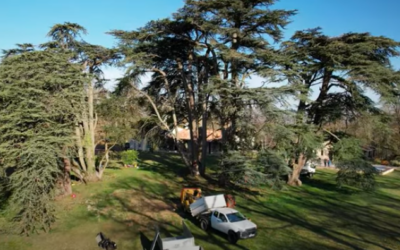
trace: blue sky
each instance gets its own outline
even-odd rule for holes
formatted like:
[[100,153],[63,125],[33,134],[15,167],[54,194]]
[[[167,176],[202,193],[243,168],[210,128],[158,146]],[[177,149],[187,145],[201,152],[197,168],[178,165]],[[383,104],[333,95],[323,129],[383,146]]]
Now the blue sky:
[[[111,36],[104,33],[113,29],[131,30],[142,26],[149,20],[167,17],[183,5],[183,0],[69,0],[1,0],[0,5],[3,12],[0,16],[0,49],[7,49],[12,48],[14,44],[27,42],[37,44],[46,41],[46,33],[52,25],[66,21],[78,23],[86,28],[89,33],[85,38],[88,42],[110,47],[116,43]],[[281,0],[273,8],[298,9],[298,14],[292,18],[293,22],[286,28],[285,37],[289,38],[295,31],[320,26],[327,35],[336,36],[348,32],[369,32],[375,35],[383,35],[400,41],[400,34],[398,26],[400,22],[400,16],[398,12],[400,8],[400,0]],[[121,74],[120,70],[108,68],[106,72],[107,77],[112,78],[117,77]],[[396,68],[400,68],[400,60],[396,59],[394,63]],[[258,84],[260,79],[254,78],[252,84]]]

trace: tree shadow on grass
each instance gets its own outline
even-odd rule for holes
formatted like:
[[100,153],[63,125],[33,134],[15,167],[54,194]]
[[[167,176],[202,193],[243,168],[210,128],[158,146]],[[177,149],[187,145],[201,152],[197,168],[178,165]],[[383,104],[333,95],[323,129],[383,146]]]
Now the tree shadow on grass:
[[[97,206],[101,210],[112,208],[113,210],[101,215],[104,219],[111,220],[121,225],[125,228],[124,231],[139,238],[141,242],[147,246],[151,243],[150,238],[153,238],[156,232],[155,227],[159,227],[161,234],[167,237],[177,236],[182,234],[182,229],[180,223],[179,216],[176,217],[176,223],[171,222],[171,220],[158,215],[157,202],[153,205],[157,208],[153,210],[152,203],[138,204],[142,206],[134,206],[124,197],[115,196],[113,192],[105,197],[101,195],[95,198],[101,200],[101,204]],[[171,195],[175,195],[175,189],[164,186],[162,183],[151,183],[141,179],[132,177],[126,180],[117,182],[111,184],[111,188],[117,191],[130,191],[134,190],[136,195],[141,195],[151,202],[162,198],[160,197],[171,197]],[[134,215],[134,218],[129,218],[129,216],[118,216],[119,213]],[[120,234],[122,230],[115,230],[109,233],[115,235]],[[195,240],[201,236],[194,233]],[[227,246],[221,248],[225,250],[231,249]],[[150,214],[148,212],[154,210],[154,213]],[[168,204],[168,198],[164,200]],[[225,242],[221,245],[230,244]],[[247,250],[247,248],[241,248],[239,249]]]
[[[395,210],[399,210],[400,200],[385,193],[378,193],[364,194],[367,201],[358,204],[358,200],[362,200],[364,196],[354,189],[338,189],[332,181],[332,174],[321,172],[321,176],[315,179],[303,180],[304,186],[299,188],[293,188],[288,192],[284,192],[276,196],[281,203],[269,203],[255,195],[242,204],[237,204],[240,210],[259,215],[258,218],[268,218],[279,221],[285,225],[268,227],[264,225],[258,229],[264,233],[282,231],[283,235],[293,231],[292,226],[316,236],[303,239],[302,233],[295,237],[295,243],[291,242],[286,243],[274,242],[274,249],[363,249],[371,247],[375,248],[390,249],[395,241],[400,239],[400,228],[396,222],[400,220],[400,215]],[[169,155],[152,156],[153,161],[162,161],[157,163],[143,162],[139,171],[147,171],[157,173],[161,177],[154,176],[156,183],[151,182],[142,178],[131,177],[112,183],[112,188],[117,189],[134,190],[141,193],[149,199],[162,199],[169,204],[179,205],[179,191],[182,186],[200,187],[209,194],[227,192],[211,184],[209,180],[200,180],[182,175],[182,164],[175,164]],[[154,224],[159,225],[165,235],[177,235],[181,234],[181,228],[162,219],[145,214],[126,203],[123,199],[119,200],[114,198],[120,206],[119,210],[129,211],[145,218],[148,222],[138,222],[134,228],[126,225],[130,221],[116,218],[111,215],[110,219],[124,223],[131,234],[139,234],[138,229],[141,225],[150,229],[146,231],[153,236],[156,231],[152,229]],[[250,249],[240,244],[232,248],[223,235],[213,232],[199,233],[196,229],[193,233],[195,239],[204,242],[212,242],[223,250],[236,249]],[[181,216],[189,220],[191,225],[198,227],[197,221],[189,216]],[[323,239],[334,243],[337,247],[333,247],[331,243],[324,243]],[[239,189],[236,194],[242,195],[246,194]],[[390,210],[383,210],[378,206],[388,207]],[[264,237],[260,235],[256,237]]]
[[[182,161],[179,155],[168,153],[152,153],[142,152],[140,156],[141,160],[140,165],[141,169],[145,171],[155,172],[161,175],[165,178],[176,183],[182,187],[197,187],[202,189],[203,194],[208,195],[220,194],[220,193],[237,195],[237,194],[258,195],[261,193],[250,188],[249,188],[232,183],[226,187],[221,187],[218,185],[217,176],[214,174],[207,174],[203,177],[195,177],[191,176],[187,168],[182,163]],[[209,168],[215,170],[216,167],[211,164],[217,164],[216,156],[210,157],[208,166],[214,166]],[[177,177],[181,178],[177,182]],[[151,160],[151,164],[147,162]]]
[[[334,241],[350,249],[364,249],[367,247],[379,247],[383,249],[391,249],[375,239],[390,239],[395,243],[400,237],[400,226],[392,221],[400,221],[399,215],[394,213],[389,215],[377,209],[367,205],[363,206],[352,203],[349,197],[342,199],[337,196],[344,197],[340,194],[335,194],[329,195],[311,191],[309,199],[292,199],[290,198],[282,200],[286,206],[276,208],[277,204],[269,204],[264,201],[256,200],[250,200],[253,204],[253,206],[242,207],[250,212],[266,216],[287,223],[286,226],[291,225],[307,230],[332,241]],[[376,199],[372,199],[372,203],[379,201],[389,206],[394,202],[380,197]],[[277,230],[275,227],[269,230]],[[310,192],[308,189],[304,192]],[[311,249],[319,249],[317,248],[308,248]],[[307,211],[306,214],[302,211]]]

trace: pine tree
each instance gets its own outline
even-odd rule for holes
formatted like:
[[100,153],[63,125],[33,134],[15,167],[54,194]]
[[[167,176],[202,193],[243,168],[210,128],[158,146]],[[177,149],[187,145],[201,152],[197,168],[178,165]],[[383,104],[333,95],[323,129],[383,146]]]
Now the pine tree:
[[[325,134],[324,137],[333,132],[324,130],[324,125],[343,119],[354,119],[365,113],[376,114],[380,113],[371,99],[366,96],[364,89],[368,87],[380,95],[382,99],[392,100],[396,91],[398,82],[398,76],[391,66],[390,59],[400,55],[398,50],[400,43],[385,37],[376,37],[366,33],[349,33],[336,37],[330,37],[323,34],[320,28],[296,32],[290,41],[284,42],[281,49],[281,70],[291,86],[297,87],[298,104],[296,111],[296,127],[311,128],[308,134],[303,130],[298,132],[299,136],[307,137],[309,141],[317,141],[313,134]],[[294,166],[294,171],[289,180],[290,185],[300,185],[299,174],[302,167],[308,159],[305,155],[307,147],[298,144],[299,151],[292,155]],[[314,86],[319,86],[318,97],[314,100],[309,100]],[[354,172],[358,172],[360,164],[356,164],[353,168]],[[347,140],[339,142],[343,144]],[[347,160],[346,166],[350,165]]]
[[246,81],[249,76],[263,69],[265,74],[269,74],[268,68],[272,67],[270,60],[276,56],[268,41],[269,36],[278,41],[282,35],[282,30],[288,23],[288,19],[295,13],[294,11],[274,10],[270,8],[275,2],[270,0],[224,1],[209,0],[205,1],[194,1],[188,0],[183,8],[173,15],[173,19],[166,19],[149,22],[146,26],[131,32],[117,30],[109,32],[120,41],[119,47],[125,59],[124,64],[131,66],[128,75],[137,75],[146,72],[154,72],[153,80],[145,90],[149,100],[155,104],[158,114],[164,106],[170,119],[165,122],[160,118],[161,126],[172,134],[176,127],[185,121],[188,123],[191,137],[191,151],[187,153],[179,140],[175,140],[186,164],[190,167],[195,162],[202,162],[200,170],[204,175],[205,166],[207,119],[211,111],[218,116],[221,130],[223,131],[223,143],[225,150],[238,149],[236,137],[246,128],[239,128],[248,107],[257,102],[263,102],[272,91],[266,88],[250,89],[246,88]]
[[53,40],[40,45],[41,48],[48,49],[58,48],[67,51],[72,54],[70,60],[81,67],[81,71],[85,73],[86,79],[85,83],[82,87],[81,91],[86,97],[81,99],[82,107],[76,115],[80,118],[75,127],[78,162],[72,161],[72,168],[77,175],[84,180],[96,180],[101,178],[98,166],[95,161],[95,149],[97,145],[95,138],[95,133],[98,120],[97,114],[95,108],[95,104],[97,96],[97,92],[101,90],[105,81],[101,66],[109,63],[117,57],[114,51],[98,45],[93,45],[88,43],[83,40],[82,36],[87,34],[87,29],[76,23],[65,22],[65,23],[53,25],[47,35]]
[[48,230],[55,220],[54,209],[52,202],[58,187],[57,182],[70,173],[65,173],[63,159],[67,158],[65,148],[71,145],[73,137],[75,114],[80,107],[81,91],[83,80],[80,69],[69,62],[71,55],[59,50],[50,50],[46,51],[26,51],[7,56],[0,64],[0,157],[2,160],[0,166],[3,171],[13,169],[13,173],[9,177],[10,188],[12,193],[11,202],[15,212],[17,224],[22,233],[27,234],[41,230]]

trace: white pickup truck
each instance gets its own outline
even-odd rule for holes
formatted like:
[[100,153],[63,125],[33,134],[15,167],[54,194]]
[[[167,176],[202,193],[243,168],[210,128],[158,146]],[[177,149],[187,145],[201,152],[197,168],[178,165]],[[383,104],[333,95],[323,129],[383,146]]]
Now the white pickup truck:
[[235,209],[226,207],[226,202],[223,194],[220,195],[208,196],[200,198],[200,199],[190,205],[190,211],[193,217],[197,218],[200,222],[200,227],[204,230],[212,228],[227,235],[229,242],[235,244],[240,239],[252,238],[256,236],[257,229],[257,225],[250,221],[243,215]]
[[312,162],[308,161],[309,162],[306,162],[302,169],[300,173],[301,175],[305,175],[309,177],[310,178],[314,177],[313,176],[316,172],[316,164]]

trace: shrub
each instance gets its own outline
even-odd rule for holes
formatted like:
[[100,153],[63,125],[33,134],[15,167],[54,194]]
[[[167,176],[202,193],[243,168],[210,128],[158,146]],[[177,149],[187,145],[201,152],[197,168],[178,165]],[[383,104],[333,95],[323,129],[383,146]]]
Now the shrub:
[[375,177],[378,173],[376,169],[369,163],[363,160],[359,159],[351,159],[353,160],[348,160],[340,162],[338,166],[339,171],[336,179],[338,187],[340,188],[346,185],[360,188],[366,191],[370,191],[374,190],[376,182],[375,181]]
[[287,175],[291,170],[287,165],[283,157],[275,152],[263,150],[259,152],[255,151],[230,151],[222,156],[220,160],[220,165],[219,182],[221,186],[228,186],[231,182],[242,185],[249,186],[267,185],[280,190],[283,186],[284,182],[280,177]]
[[393,160],[390,162],[392,166],[400,166],[400,161],[398,160]]
[[138,151],[132,150],[129,150],[125,151],[120,154],[121,158],[121,160],[124,164],[129,165],[137,163],[139,157],[138,156]]

